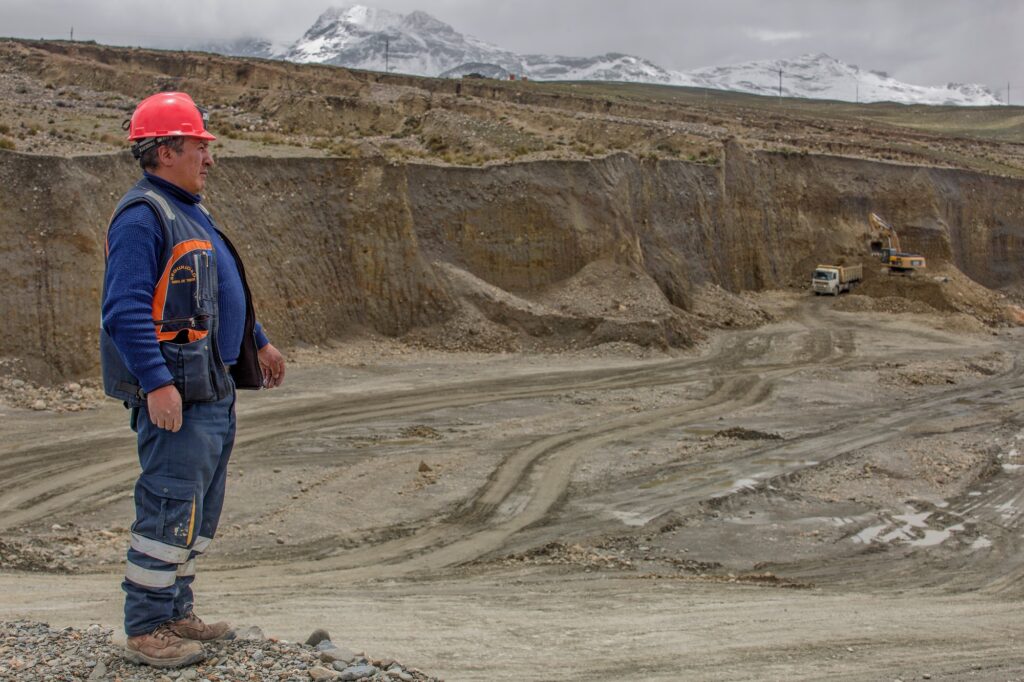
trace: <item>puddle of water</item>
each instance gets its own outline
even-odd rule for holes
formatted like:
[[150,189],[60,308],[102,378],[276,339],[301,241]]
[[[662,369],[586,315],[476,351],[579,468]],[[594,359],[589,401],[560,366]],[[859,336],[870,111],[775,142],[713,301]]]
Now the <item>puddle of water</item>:
[[962,532],[964,528],[962,524],[957,524],[942,530],[926,530],[923,538],[911,540],[908,544],[918,547],[928,547],[940,544],[949,538],[953,532]]
[[926,520],[931,514],[931,512],[921,512],[916,514],[894,515],[893,517],[896,521],[900,521],[906,524],[906,526],[913,528],[927,528]]
[[888,524],[883,524],[866,528],[853,537],[853,541],[864,544],[869,544],[876,539],[878,535],[888,527]]
[[758,464],[765,466],[765,465],[776,466],[782,471],[786,471],[802,468],[812,467],[818,465],[820,461],[810,460],[795,460],[787,458],[775,457],[770,458],[762,458],[754,461]]
[[822,516],[804,517],[795,519],[791,522],[806,525],[829,525],[835,527],[841,527],[863,522],[869,520],[873,516],[867,514],[856,517],[828,517]]
[[951,532],[948,528],[944,530],[926,530],[923,538],[911,540],[907,543],[913,546],[924,547],[934,546],[940,544],[950,537]]
[[1006,502],[1006,503],[996,506],[994,510],[998,511],[1004,520],[1009,519],[1019,513],[1019,509],[1011,502]]
[[620,511],[609,511],[610,515],[628,526],[637,527],[643,526],[655,517],[634,512]]
[[801,520],[802,523],[811,523],[828,524],[837,527],[845,526],[854,523],[854,519],[846,517],[810,517]]
[[1001,465],[1003,471],[1010,473],[1016,472],[1024,468],[1024,464],[1007,464],[1005,463]]
[[[955,524],[942,529],[928,528],[927,519],[931,516],[931,512],[922,512],[912,514],[894,515],[891,522],[868,527],[864,529],[851,538],[854,542],[862,544],[869,544],[873,542],[887,543],[901,541],[912,547],[933,547],[941,544],[950,538],[953,533],[964,531],[964,524]],[[894,528],[893,524],[900,524]]]

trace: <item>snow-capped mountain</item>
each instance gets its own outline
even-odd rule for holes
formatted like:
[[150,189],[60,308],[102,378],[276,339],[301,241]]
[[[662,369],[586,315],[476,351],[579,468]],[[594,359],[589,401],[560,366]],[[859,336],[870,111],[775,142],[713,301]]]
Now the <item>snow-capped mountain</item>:
[[200,51],[211,52],[231,56],[267,58],[281,58],[284,50],[265,39],[246,37],[234,41],[219,43],[205,43],[192,48]]
[[881,72],[862,70],[823,53],[804,55],[795,59],[757,61],[728,66],[706,68],[676,73],[674,84],[737,91],[763,95],[778,95],[781,75],[782,94],[787,97],[799,97],[867,102],[888,101],[911,104],[956,105],[997,105],[1002,102],[987,88],[980,85],[949,84],[944,87],[917,86],[901,82]]
[[475,73],[489,77],[505,79],[510,75],[523,75],[535,80],[598,80],[671,84],[673,80],[672,74],[649,61],[633,56],[614,53],[589,58],[557,57],[545,55],[525,55],[516,57],[515,68],[510,69],[494,63],[476,62],[464,63],[436,75],[449,78]]
[[416,11],[406,15],[357,5],[350,7],[329,9],[321,15],[310,29],[284,55],[285,59],[302,63],[325,63],[371,70],[389,70],[408,74],[435,76],[466,63],[491,64],[512,73],[523,73],[522,58],[514,53],[461,34],[452,27],[423,12]]
[[985,86],[952,84],[942,87],[915,86],[898,81],[880,72],[862,70],[824,54],[806,55],[790,60],[770,60],[684,71],[670,71],[639,57],[615,53],[591,57],[521,55],[458,32],[453,27],[421,11],[404,14],[359,5],[327,9],[301,38],[287,48],[254,38],[204,49],[230,55],[279,58],[302,63],[326,63],[354,68],[429,76],[458,77],[472,73],[494,78],[506,78],[511,74],[537,80],[592,80],[653,83],[745,92],[762,95],[778,95],[781,69],[783,96],[867,102],[890,101],[911,104],[994,105],[1001,101]]

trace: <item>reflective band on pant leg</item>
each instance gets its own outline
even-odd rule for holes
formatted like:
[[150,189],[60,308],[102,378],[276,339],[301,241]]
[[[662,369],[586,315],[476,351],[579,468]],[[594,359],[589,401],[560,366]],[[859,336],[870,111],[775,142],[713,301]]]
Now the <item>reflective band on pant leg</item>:
[[125,578],[133,583],[145,587],[157,589],[170,587],[174,585],[176,578],[176,571],[160,571],[143,568],[128,561],[126,569]]
[[196,562],[194,558],[182,564],[177,568],[176,575],[178,577],[194,576],[196,573]]
[[131,547],[141,553],[167,563],[176,564],[184,563],[188,558],[190,551],[189,549],[163,543],[141,535],[137,533],[131,533]]
[[195,552],[202,553],[208,548],[212,541],[212,538],[202,536],[198,536],[195,541],[192,548]]

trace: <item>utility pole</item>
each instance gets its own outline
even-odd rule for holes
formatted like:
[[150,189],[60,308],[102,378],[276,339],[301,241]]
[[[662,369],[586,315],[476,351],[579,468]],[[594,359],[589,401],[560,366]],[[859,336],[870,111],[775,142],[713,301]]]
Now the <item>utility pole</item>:
[[70,31],[70,41],[72,41],[74,40],[73,35],[74,31],[73,26],[71,26]]
[[856,91],[855,100],[859,105],[859,78],[856,82]]
[[778,95],[780,104],[781,104],[782,94],[782,70],[780,67],[779,72],[779,80]]
[[389,74],[389,38],[385,36],[385,72]]
[[1010,82],[1008,82],[1007,85],[1007,93],[1006,102],[1007,106],[1010,106]]

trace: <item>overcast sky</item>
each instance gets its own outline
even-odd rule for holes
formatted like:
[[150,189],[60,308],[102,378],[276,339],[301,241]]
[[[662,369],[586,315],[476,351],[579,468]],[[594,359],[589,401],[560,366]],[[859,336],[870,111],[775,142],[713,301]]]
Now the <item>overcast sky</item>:
[[[668,69],[681,70],[759,59],[792,57],[809,52],[822,52],[865,69],[883,70],[899,80],[920,85],[942,85],[948,82],[983,83],[1005,95],[1006,82],[1013,83],[1011,97],[1014,104],[1024,103],[1024,0],[380,0],[360,3],[404,13],[420,8],[458,30],[515,52],[591,56],[611,51],[640,55]],[[289,43],[300,37],[325,8],[357,3],[323,0],[0,0],[0,35],[35,38],[66,37],[74,25],[75,38],[111,44],[165,47],[251,35]]]

